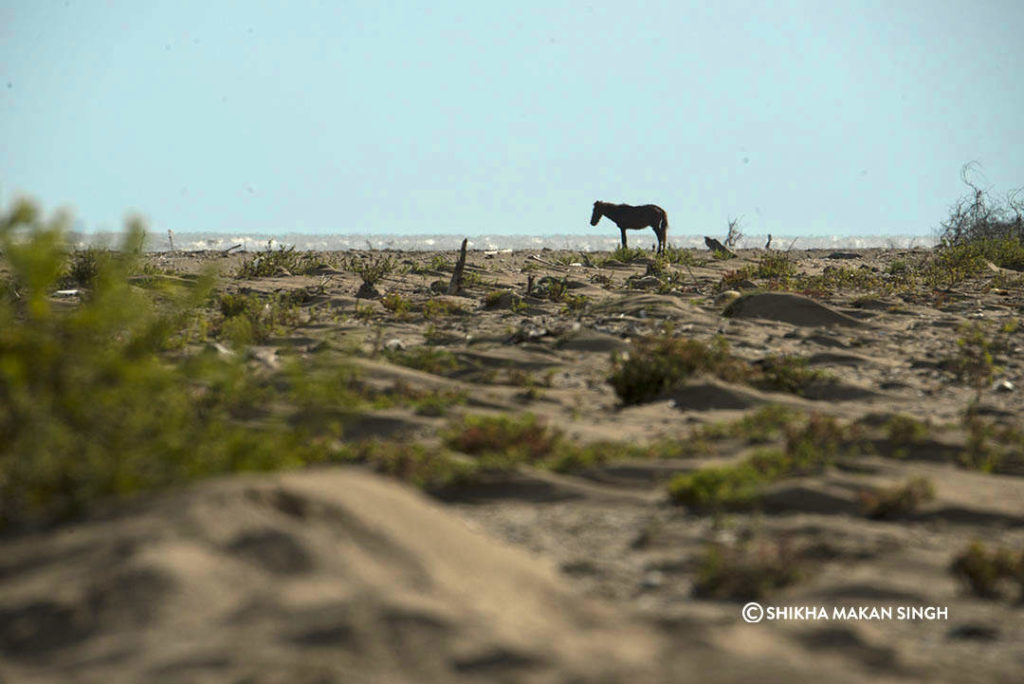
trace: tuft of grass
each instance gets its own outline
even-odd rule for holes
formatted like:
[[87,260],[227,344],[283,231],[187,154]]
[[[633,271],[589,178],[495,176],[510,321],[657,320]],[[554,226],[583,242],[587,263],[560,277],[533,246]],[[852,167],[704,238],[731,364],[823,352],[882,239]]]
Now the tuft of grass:
[[422,306],[422,313],[425,318],[429,320],[435,319],[447,316],[460,315],[467,313],[465,309],[451,300],[439,298],[431,298],[424,302]]
[[383,352],[390,362],[436,375],[442,375],[458,368],[458,361],[455,355],[447,350],[429,346],[420,346],[405,350],[387,350]]
[[383,253],[363,255],[352,255],[347,261],[345,266],[347,270],[359,276],[366,287],[372,287],[391,274],[396,270],[398,264],[393,256]]
[[722,510],[745,509],[756,505],[763,487],[780,479],[819,472],[841,454],[850,437],[833,418],[812,414],[803,425],[798,427],[791,422],[785,423],[786,441],[784,449],[772,448],[759,450],[736,464],[701,468],[695,471],[675,476],[668,484],[669,497],[676,503],[700,510]]
[[993,345],[987,334],[985,326],[978,322],[960,326],[961,337],[956,340],[957,352],[943,361],[941,365],[956,375],[958,380],[971,384],[976,390],[976,400],[980,400],[982,391],[991,381],[997,371],[992,354]]
[[615,353],[612,357],[612,372],[607,379],[624,405],[632,405],[652,400],[683,383],[688,378],[699,373],[709,373],[727,380],[741,380],[748,376],[749,370],[744,362],[731,354],[726,340],[720,336],[707,343],[687,338],[677,338],[667,334],[637,339],[628,355]]
[[477,465],[455,457],[444,450],[406,442],[367,440],[344,448],[341,453],[334,457],[336,461],[366,464],[377,472],[403,481],[430,492],[441,494],[469,484],[479,469]]
[[862,511],[866,517],[874,519],[891,519],[901,517],[913,512],[923,503],[933,500],[935,496],[934,487],[930,479],[919,477],[910,480],[903,485],[895,487],[861,492],[860,496]]
[[395,292],[391,292],[384,296],[381,300],[383,307],[394,315],[399,318],[407,318],[411,309],[411,304],[408,299]]
[[928,437],[929,431],[928,425],[909,416],[898,414],[892,416],[886,423],[884,427],[889,441],[896,447],[907,446],[922,442]]
[[979,597],[986,599],[997,599],[1011,596],[1015,584],[1019,598],[1024,599],[1024,551],[1014,552],[1005,548],[989,549],[979,541],[974,541],[952,560],[950,570],[962,583],[968,591]]
[[451,449],[486,460],[490,464],[538,463],[551,455],[562,438],[561,431],[549,427],[531,412],[517,416],[484,416],[468,415],[452,423],[442,436],[446,445]]
[[237,278],[251,278],[272,277],[278,275],[306,275],[315,273],[328,266],[324,260],[316,254],[311,252],[297,252],[294,246],[281,245],[276,251],[272,246],[272,241],[268,241],[266,250],[246,259],[239,267],[236,273]]
[[697,430],[695,436],[701,439],[714,439],[733,438],[742,439],[752,444],[761,444],[775,441],[784,437],[787,429],[801,416],[797,410],[778,404],[769,404],[745,415],[736,421],[707,424]]
[[755,538],[732,546],[718,544],[709,546],[700,560],[692,591],[695,597],[741,601],[761,600],[775,590],[791,585],[801,579],[806,573],[803,562],[790,543]]
[[295,301],[285,296],[276,295],[262,296],[255,293],[224,293],[217,298],[217,305],[222,318],[216,329],[218,337],[227,340],[236,348],[241,348],[251,344],[264,342],[279,329],[297,326],[300,322],[299,308]]
[[823,371],[808,369],[806,359],[800,357],[783,355],[776,355],[765,358],[760,364],[762,375],[755,383],[764,389],[787,392],[797,395],[802,395],[808,384],[830,378],[829,374]]

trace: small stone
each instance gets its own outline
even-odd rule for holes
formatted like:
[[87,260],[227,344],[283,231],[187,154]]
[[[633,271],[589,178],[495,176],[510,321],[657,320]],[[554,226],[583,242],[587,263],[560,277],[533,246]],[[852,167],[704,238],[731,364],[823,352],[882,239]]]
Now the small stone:
[[992,389],[998,392],[1013,392],[1015,388],[1014,384],[1009,380],[1004,379],[994,382]]
[[405,349],[406,347],[405,343],[401,340],[397,338],[391,338],[385,342],[384,346],[386,350],[393,351],[400,351]]

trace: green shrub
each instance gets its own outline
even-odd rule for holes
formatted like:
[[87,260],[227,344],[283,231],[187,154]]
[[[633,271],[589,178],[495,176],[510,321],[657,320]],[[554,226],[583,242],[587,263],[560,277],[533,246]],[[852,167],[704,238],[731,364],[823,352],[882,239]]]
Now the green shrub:
[[450,425],[443,435],[446,445],[460,452],[478,457],[487,456],[492,461],[521,462],[536,463],[552,454],[562,437],[561,432],[548,427],[533,414],[527,413],[517,417],[466,416]]
[[652,400],[679,385],[696,373],[709,373],[727,380],[739,380],[747,377],[749,370],[745,363],[732,355],[724,338],[716,337],[709,343],[687,338],[676,338],[668,334],[637,339],[628,355],[612,354],[612,372],[608,380],[624,405],[637,404]]
[[458,368],[458,361],[454,354],[447,350],[428,346],[419,346],[406,350],[387,350],[384,355],[393,363],[429,373],[440,375]]
[[807,386],[814,382],[827,379],[829,375],[825,372],[820,370],[812,370],[807,368],[808,363],[806,359],[794,356],[780,355],[766,357],[760,364],[761,376],[756,383],[764,389],[787,392],[798,395],[802,395]]
[[212,280],[205,279],[179,298],[162,297],[158,302],[146,291],[128,286],[127,274],[133,271],[143,235],[141,226],[132,224],[118,258],[97,260],[91,295],[71,310],[57,310],[50,301],[67,257],[61,250],[63,227],[59,222],[45,225],[32,205],[18,204],[0,221],[0,242],[18,297],[0,299],[0,524],[59,517],[80,511],[98,499],[161,487],[222,471],[287,467],[323,457],[296,435],[284,430],[268,435],[241,426],[234,417],[250,414],[261,393],[240,362],[214,356],[196,356],[170,364],[163,351],[172,348],[186,318],[207,298]]
[[995,599],[1007,596],[1013,591],[1012,587],[1016,584],[1018,596],[1024,599],[1024,551],[1015,553],[1003,548],[989,550],[980,541],[974,541],[962,552],[956,556],[950,566],[950,570],[964,585],[972,593],[982,598]]
[[309,252],[297,252],[294,246],[281,245],[276,251],[272,246],[272,241],[268,241],[266,250],[258,253],[244,261],[239,267],[236,273],[237,278],[252,278],[271,277],[279,275],[306,275],[315,273],[328,266],[325,260],[315,253]]
[[870,518],[877,519],[889,519],[907,515],[917,509],[921,504],[934,499],[934,487],[930,480],[920,477],[912,479],[902,486],[861,492],[860,498],[863,514]]
[[353,255],[347,260],[346,269],[358,275],[366,286],[373,286],[395,271],[397,267],[397,262],[393,257],[387,254],[380,253],[367,255]]
[[732,546],[720,545],[710,545],[700,560],[692,591],[695,597],[742,601],[761,600],[772,591],[796,583],[805,573],[803,563],[791,546],[784,541],[750,540]]

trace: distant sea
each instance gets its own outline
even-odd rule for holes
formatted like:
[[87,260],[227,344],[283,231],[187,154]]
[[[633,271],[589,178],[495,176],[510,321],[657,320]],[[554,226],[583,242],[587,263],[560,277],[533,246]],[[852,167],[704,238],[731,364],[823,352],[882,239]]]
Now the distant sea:
[[[233,233],[173,232],[173,249],[186,251],[223,250],[239,245],[237,249],[251,252],[293,246],[298,250],[344,251],[354,249],[388,249],[402,251],[443,251],[459,249],[463,237],[469,237],[469,248],[477,250],[570,250],[586,252],[609,251],[619,247],[619,235],[612,230],[611,234],[530,236],[520,235],[394,235],[338,234],[334,235],[287,233],[272,235]],[[931,247],[938,243],[936,238],[927,236],[773,236],[772,249],[781,250],[883,248],[900,248]],[[77,247],[98,246],[118,246],[121,241],[121,233],[71,233],[72,244]],[[145,247],[147,251],[158,252],[171,250],[169,234],[152,232],[147,235]],[[703,235],[671,235],[669,245],[686,248],[705,248]],[[629,233],[627,238],[631,247],[650,248],[656,243],[652,231]],[[763,248],[767,239],[766,235],[746,236],[739,241],[738,248]]]

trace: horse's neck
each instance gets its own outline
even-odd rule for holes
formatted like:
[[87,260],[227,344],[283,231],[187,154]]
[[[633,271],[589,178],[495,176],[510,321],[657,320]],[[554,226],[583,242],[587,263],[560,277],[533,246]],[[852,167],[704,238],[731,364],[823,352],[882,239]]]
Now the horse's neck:
[[622,215],[624,210],[630,208],[625,205],[618,204],[614,205],[608,205],[604,207],[604,215],[613,220],[618,220]]

